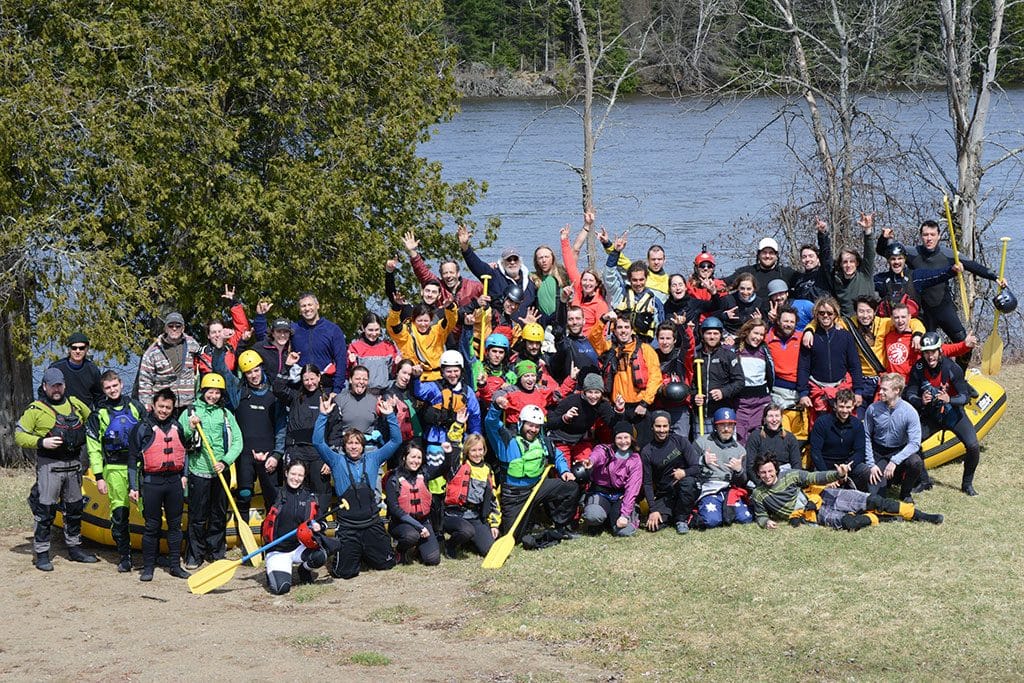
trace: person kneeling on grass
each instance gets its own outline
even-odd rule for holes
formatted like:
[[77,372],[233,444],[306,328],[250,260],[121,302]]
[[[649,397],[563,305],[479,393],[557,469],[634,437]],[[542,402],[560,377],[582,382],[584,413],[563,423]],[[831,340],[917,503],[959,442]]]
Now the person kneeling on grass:
[[285,472],[285,484],[277,489],[275,502],[263,522],[261,530],[263,543],[269,543],[298,528],[297,535],[282,542],[266,554],[266,569],[269,591],[277,596],[288,593],[292,585],[292,567],[298,565],[298,585],[312,583],[317,577],[312,570],[323,566],[327,559],[327,551],[321,543],[322,526],[316,519],[318,512],[317,495],[303,485],[307,472],[305,461],[297,460],[291,463]]
[[411,562],[412,551],[417,549],[421,561],[428,566],[440,564],[440,547],[430,516],[433,498],[427,484],[443,467],[445,460],[437,467],[424,467],[425,448],[420,440],[412,440],[404,443],[404,452],[397,467],[387,474],[385,487],[389,534],[396,540],[396,562],[406,564]]
[[779,522],[787,521],[794,527],[806,522],[818,523],[838,529],[855,530],[877,524],[881,516],[899,516],[908,521],[923,521],[940,525],[944,519],[941,514],[930,514],[916,509],[913,503],[904,503],[875,494],[840,488],[824,488],[818,493],[808,493],[803,490],[806,486],[821,487],[846,479],[852,467],[845,463],[836,465],[835,471],[821,472],[789,471],[779,476],[779,465],[770,454],[762,454],[755,461],[758,483],[752,495],[755,519],[763,529],[776,529]]
[[[462,445],[454,442],[446,442],[441,446],[461,450],[464,459],[448,480],[444,496],[443,530],[449,534],[444,546],[446,556],[454,560],[459,549],[471,542],[480,555],[485,556],[498,536],[501,522],[501,511],[496,492],[495,479],[490,467],[484,462],[487,448],[485,439],[480,434],[469,434]],[[457,463],[459,453],[453,451],[453,457]]]
[[628,422],[621,421],[614,427],[614,445],[598,444],[584,463],[590,471],[591,486],[586,496],[581,518],[591,532],[598,533],[607,525],[614,536],[632,536],[640,525],[636,506],[643,484],[643,466],[635,445],[632,428]]
[[358,576],[363,559],[372,569],[387,570],[394,567],[395,559],[390,538],[385,530],[377,502],[380,493],[377,481],[377,473],[381,465],[393,455],[402,443],[401,433],[395,414],[396,398],[380,399],[377,404],[379,413],[385,416],[388,424],[389,441],[378,449],[365,454],[365,436],[358,430],[347,430],[342,436],[343,452],[337,452],[325,443],[325,434],[328,417],[336,407],[331,397],[325,396],[320,399],[320,412],[313,429],[312,442],[324,463],[328,465],[333,475],[335,492],[340,500],[335,515],[338,522],[336,538],[340,543],[340,550],[333,555],[329,569],[333,577],[347,579]]

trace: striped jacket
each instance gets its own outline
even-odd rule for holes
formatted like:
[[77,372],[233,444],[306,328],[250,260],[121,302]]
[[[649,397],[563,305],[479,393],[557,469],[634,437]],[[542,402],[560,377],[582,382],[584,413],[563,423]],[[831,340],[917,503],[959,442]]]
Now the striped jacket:
[[180,367],[176,370],[169,359],[165,350],[164,339],[162,334],[144,353],[140,362],[138,381],[138,399],[144,405],[151,405],[155,394],[162,388],[169,388],[176,394],[178,407],[189,406],[194,403],[196,386],[195,358],[201,348],[199,344],[192,336],[183,335],[185,347]]

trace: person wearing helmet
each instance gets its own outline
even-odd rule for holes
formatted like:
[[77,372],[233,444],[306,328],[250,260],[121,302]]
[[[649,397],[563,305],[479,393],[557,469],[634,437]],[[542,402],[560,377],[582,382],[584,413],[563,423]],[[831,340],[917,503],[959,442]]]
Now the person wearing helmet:
[[226,299],[230,302],[229,317],[223,320],[219,317],[209,321],[206,326],[208,343],[201,347],[195,359],[196,369],[200,376],[213,371],[213,360],[215,356],[223,355],[225,365],[233,372],[236,366],[237,350],[242,341],[253,335],[243,304],[235,299],[235,288],[225,285],[221,298]]
[[586,459],[593,447],[592,435],[597,428],[605,428],[616,423],[622,419],[622,412],[616,413],[614,406],[604,397],[604,381],[599,373],[589,373],[583,378],[579,391],[568,394],[548,411],[548,433],[556,449],[560,451],[568,463],[573,464]]
[[734,286],[738,277],[744,273],[749,273],[755,277],[757,295],[767,299],[767,283],[774,279],[782,279],[788,283],[792,280],[794,273],[792,269],[780,263],[780,250],[778,242],[769,236],[760,240],[757,247],[755,262],[740,268],[724,280]]
[[[928,330],[942,330],[952,342],[963,341],[968,335],[957,309],[961,302],[954,298],[949,283],[949,278],[934,284],[917,286],[922,307],[919,316]],[[909,250],[906,257],[908,266],[916,271],[942,271],[954,265],[954,256],[950,249],[941,246],[940,224],[933,220],[923,220],[919,229],[921,243]],[[998,274],[985,266],[960,254],[959,263],[963,271],[996,283],[1001,287],[1006,288],[1006,281],[999,278]],[[887,239],[884,232],[880,243]],[[966,360],[962,366],[966,369]]]
[[605,339],[601,326],[596,326],[590,332],[590,340],[600,355],[602,376],[610,399],[618,405],[621,399],[627,419],[636,425],[637,442],[642,446],[650,440],[650,421],[649,412],[662,385],[662,374],[657,352],[648,344],[642,342],[635,334],[629,318],[617,317],[613,310],[604,316],[613,321],[613,331],[611,339]]
[[832,260],[831,241],[829,234],[828,225],[824,220],[816,217],[816,223],[817,245],[806,243],[800,246],[800,259],[802,270],[794,273],[789,283],[793,298],[810,301],[814,301],[823,296],[832,295],[831,275],[829,269]]
[[266,466],[269,458],[279,461],[284,451],[287,420],[287,412],[272,390],[272,386],[264,370],[263,358],[256,350],[248,349],[238,357],[238,369],[242,374],[241,381],[227,369],[221,356],[214,359],[214,371],[222,375],[226,382],[225,404],[234,414],[243,438],[242,450],[235,464],[236,493],[235,498],[242,519],[248,519],[256,481],[260,481],[265,507],[273,505],[278,480],[276,474],[268,471]]
[[[693,303],[693,307],[700,311],[698,320],[692,315],[692,311],[688,312],[687,316],[696,322],[700,322],[718,308],[717,298],[728,294],[728,288],[725,281],[715,277],[716,260],[714,255],[708,251],[705,244],[694,260],[693,274],[685,282],[685,292]],[[676,276],[671,276],[670,281],[670,300],[675,298],[673,291],[673,281]],[[670,310],[669,302],[666,302],[666,315],[676,312]]]
[[430,307],[422,303],[416,305],[407,320],[402,319],[401,308],[392,303],[386,322],[388,332],[404,358],[414,359],[420,369],[420,378],[426,381],[432,381],[440,378],[440,358],[446,349],[447,338],[454,329],[459,317],[457,306],[453,301],[443,308],[443,316],[436,321]]
[[963,266],[948,266],[938,269],[911,269],[908,264],[908,250],[902,244],[892,241],[892,229],[885,229],[876,247],[877,253],[885,258],[889,265],[889,270],[874,274],[874,288],[881,301],[878,314],[888,317],[894,304],[903,303],[910,307],[912,317],[919,317],[922,301],[919,293],[927,288],[943,284],[956,275]]
[[501,333],[491,333],[485,340],[484,359],[474,359],[472,366],[472,384],[476,389],[477,397],[483,411],[489,408],[495,392],[507,384],[513,384],[516,380],[516,374],[508,360],[510,345],[508,338]]
[[519,286],[524,294],[514,316],[517,319],[525,316],[529,308],[534,305],[536,298],[536,288],[522,262],[518,249],[514,247],[506,247],[501,254],[501,261],[493,266],[483,261],[470,245],[471,234],[465,226],[459,226],[457,236],[464,260],[471,271],[478,279],[486,275],[491,276],[488,293],[493,299],[502,299],[507,289],[513,286]]
[[[555,526],[555,534],[562,540],[576,537],[570,529],[577,506],[579,494],[578,486],[565,458],[554,446],[543,430],[545,418],[542,410],[535,406],[526,406],[520,416],[520,421],[517,427],[504,425],[500,408],[493,402],[485,418],[486,434],[504,471],[504,482],[501,487],[500,502],[502,513],[502,533],[507,533],[525,505],[535,486],[539,483],[539,488],[522,522],[515,530],[517,541],[530,526],[533,506],[543,505]],[[559,477],[540,480],[548,462],[553,462]]]
[[613,242],[609,242],[607,233],[602,229],[599,238],[607,250],[611,247],[603,276],[603,280],[609,304],[619,318],[629,318],[636,336],[645,341],[652,341],[656,328],[665,318],[663,300],[667,295],[667,278],[666,276],[664,293],[656,291],[647,286],[648,269],[646,263],[634,262],[627,268],[625,280],[616,266],[620,255],[627,242],[627,238],[624,233]]
[[851,249],[842,249],[832,267],[831,280],[832,290],[840,304],[842,316],[855,316],[855,302],[859,296],[876,296],[873,278],[875,271],[875,257],[874,213],[861,213],[856,225],[862,229],[863,239],[863,248],[861,252]]
[[323,566],[327,560],[327,551],[320,543],[323,528],[316,518],[319,511],[315,495],[302,484],[306,478],[306,462],[294,461],[286,468],[284,483],[276,492],[274,503],[267,506],[268,513],[262,524],[261,532],[263,543],[269,543],[297,529],[299,534],[282,542],[267,553],[265,563],[268,589],[274,596],[289,593],[293,581],[292,569],[298,567],[298,585],[312,583],[317,578],[313,570]]
[[980,445],[975,427],[965,412],[965,406],[971,395],[970,388],[959,365],[944,354],[942,341],[939,332],[926,333],[921,342],[921,358],[913,365],[904,394],[910,404],[921,414],[922,442],[936,432],[944,429],[952,431],[965,447],[964,465],[961,490],[969,496],[977,495],[973,485],[974,477],[980,458]]
[[[881,517],[899,517],[907,521],[920,521],[936,524],[944,522],[943,515],[924,513],[912,504],[893,500],[879,495],[840,487],[840,483],[846,481],[851,473],[847,463],[839,463],[834,470],[814,472],[795,470],[783,472],[769,453],[758,457],[754,464],[757,473],[756,486],[751,496],[756,522],[764,529],[777,529],[780,522],[798,526],[805,522],[814,523],[833,528],[852,531],[878,524]],[[806,493],[807,487],[824,487],[820,494]]]
[[108,370],[99,377],[105,397],[89,415],[85,425],[86,443],[91,469],[95,477],[98,492],[108,496],[110,513],[111,533],[119,553],[118,571],[123,573],[130,572],[132,568],[129,522],[130,507],[128,474],[130,435],[146,413],[145,407],[122,391],[123,383],[116,371]]
[[589,330],[609,308],[602,291],[600,274],[590,269],[582,271],[578,268],[577,254],[588,233],[592,230],[595,217],[594,213],[584,213],[584,228],[577,240],[577,246],[569,243],[569,225],[565,226],[561,231],[561,249],[563,261],[571,286],[571,293],[567,302],[570,306],[581,308],[584,317],[583,330]]
[[623,420],[613,427],[613,443],[596,445],[588,458],[582,463],[590,472],[590,486],[584,501],[581,518],[590,533],[596,535],[605,527],[615,536],[633,536],[639,527],[639,517],[637,505],[643,486],[643,466],[633,438],[632,426]]
[[394,366],[401,357],[397,347],[383,333],[382,319],[373,312],[366,312],[362,319],[360,334],[348,345],[348,370],[350,374],[356,366],[363,366],[369,371],[368,390],[375,395],[388,387],[393,376]]
[[334,491],[340,502],[334,511],[338,525],[335,536],[339,544],[339,550],[329,556],[329,571],[334,578],[351,579],[359,575],[363,563],[375,570],[388,570],[394,567],[395,558],[390,537],[385,529],[378,502],[381,498],[381,485],[377,475],[382,465],[397,452],[402,443],[402,434],[395,415],[396,397],[378,399],[378,411],[387,419],[389,440],[378,449],[366,453],[363,434],[353,429],[346,436],[341,450],[332,449],[324,439],[329,416],[335,409],[331,396],[321,395],[319,409],[312,435],[313,445],[324,465],[333,473]]
[[701,454],[698,478],[700,489],[696,508],[699,521],[704,528],[712,528],[733,523],[745,524],[754,521],[746,501],[748,497],[746,488],[747,476],[745,462],[746,454],[744,448],[735,437],[736,415],[732,408],[722,407],[715,410],[713,417],[713,429],[711,433],[697,438],[694,445]]
[[645,524],[648,531],[656,531],[673,523],[678,534],[689,533],[689,522],[699,491],[697,476],[700,470],[700,454],[688,439],[672,431],[671,416],[666,411],[654,411],[652,422],[652,441],[639,451],[643,468],[644,495],[648,504],[649,514]]
[[920,417],[911,404],[900,397],[906,385],[903,377],[895,373],[886,373],[879,378],[879,399],[867,407],[863,421],[865,434],[865,461],[869,468],[868,489],[870,493],[878,493],[890,485],[900,484],[899,500],[912,503],[911,493],[924,476],[925,468],[920,454],[921,440],[921,426]]
[[165,317],[164,331],[146,350],[141,357],[137,381],[138,399],[147,409],[151,408],[154,395],[162,388],[170,388],[176,393],[176,416],[195,402],[195,391],[196,377],[194,360],[200,349],[199,343],[184,332],[184,319],[180,313],[172,312]]
[[586,321],[586,314],[583,308],[574,305],[559,308],[559,315],[565,318],[557,322],[565,330],[564,334],[555,333],[555,351],[551,358],[548,368],[555,381],[562,381],[569,376],[573,366],[579,369],[581,378],[590,372],[598,370],[599,362],[597,353],[587,335],[588,327]]
[[[179,421],[185,440],[193,444],[188,453],[188,494],[189,508],[187,538],[186,569],[197,569],[204,560],[213,561],[224,559],[226,551],[227,497],[217,477],[239,457],[243,447],[243,439],[236,417],[223,406],[226,383],[223,375],[212,372],[203,376],[195,404],[180,416]],[[199,425],[205,434],[206,442],[197,434]],[[237,525],[249,520],[236,520]]]
[[[723,407],[734,407],[737,398],[745,383],[740,363],[735,351],[721,343],[725,328],[717,317],[712,316],[705,319],[701,324],[701,345],[694,358],[702,361],[699,367],[694,362],[694,372],[702,372],[701,384],[704,394],[694,393],[693,402],[695,406],[704,406],[704,432],[708,433],[713,429],[712,420],[715,411]],[[695,380],[693,386],[698,386]]]
[[686,318],[678,315],[673,322],[665,322],[658,326],[654,347],[657,354],[662,375],[662,384],[655,399],[654,408],[668,412],[672,417],[673,430],[682,437],[688,437],[690,430],[689,398],[691,393],[688,381],[689,369],[692,365],[694,343],[692,331],[686,324]]
[[516,381],[514,386],[500,390],[494,394],[494,402],[504,411],[506,423],[512,424],[516,423],[523,408],[528,405],[534,405],[544,411],[558,403],[561,399],[575,391],[577,370],[574,369],[561,385],[552,384],[543,386],[539,383],[539,375],[537,366],[533,361],[521,360],[515,364]]
[[793,309],[798,313],[796,331],[802,331],[813,319],[813,301],[802,299],[792,299],[789,285],[781,279],[776,279],[768,282],[768,300],[767,319],[773,323],[778,320],[779,311],[788,307]]

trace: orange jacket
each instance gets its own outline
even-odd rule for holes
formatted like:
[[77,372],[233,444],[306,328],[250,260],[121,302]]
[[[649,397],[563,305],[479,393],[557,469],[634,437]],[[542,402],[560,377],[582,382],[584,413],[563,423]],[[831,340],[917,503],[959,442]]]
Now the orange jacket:
[[[613,403],[620,394],[628,405],[642,402],[649,406],[653,404],[658,390],[662,383],[662,374],[657,353],[649,344],[638,342],[635,336],[631,341],[623,345],[616,345],[615,349],[617,370],[613,378],[610,399]],[[600,357],[613,348],[612,342],[603,335],[604,323],[599,320],[591,329],[588,337]],[[631,359],[637,344],[641,344],[637,359],[645,365],[647,373],[647,381],[643,388],[635,387]],[[602,372],[607,370],[602,362]]]

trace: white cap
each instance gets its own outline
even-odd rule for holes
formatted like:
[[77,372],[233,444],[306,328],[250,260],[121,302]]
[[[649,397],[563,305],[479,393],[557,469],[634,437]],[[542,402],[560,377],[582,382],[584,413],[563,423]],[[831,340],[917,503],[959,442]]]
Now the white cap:
[[772,238],[768,237],[761,240],[758,245],[758,252],[764,249],[768,248],[772,249],[778,253],[780,251],[779,246],[776,240]]

